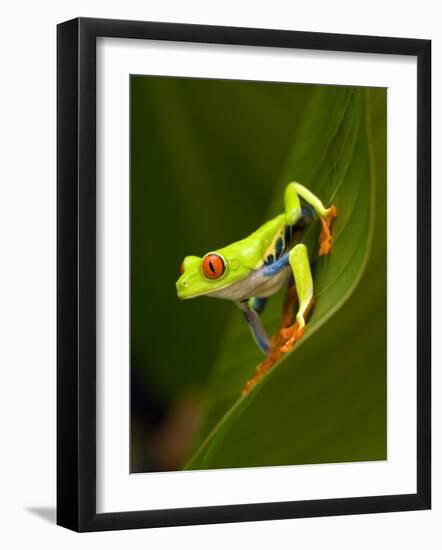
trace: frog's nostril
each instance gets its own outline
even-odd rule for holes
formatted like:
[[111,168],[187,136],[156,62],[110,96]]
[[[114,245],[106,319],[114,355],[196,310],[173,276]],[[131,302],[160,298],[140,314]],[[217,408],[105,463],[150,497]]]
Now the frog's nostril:
[[182,286],[185,286],[183,287],[187,286],[187,281],[182,281]]

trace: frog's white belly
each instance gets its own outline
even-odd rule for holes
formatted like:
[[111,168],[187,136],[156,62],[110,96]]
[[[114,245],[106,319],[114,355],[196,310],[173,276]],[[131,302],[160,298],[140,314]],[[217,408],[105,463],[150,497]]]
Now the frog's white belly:
[[276,293],[288,280],[290,273],[290,268],[288,266],[274,276],[264,276],[261,270],[254,271],[242,281],[237,282],[208,294],[208,296],[238,301],[245,300],[253,296],[265,298],[269,297]]

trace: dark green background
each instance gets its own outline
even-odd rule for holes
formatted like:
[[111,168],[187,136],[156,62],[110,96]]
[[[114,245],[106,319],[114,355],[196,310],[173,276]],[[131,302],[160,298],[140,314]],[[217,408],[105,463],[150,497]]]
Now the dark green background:
[[[131,392],[132,411],[131,470],[135,472],[178,468],[187,456],[195,423],[204,409],[207,384],[214,364],[223,345],[223,336],[232,316],[239,314],[230,302],[205,298],[180,303],[174,288],[180,262],[188,254],[200,255],[244,237],[264,222],[292,146],[293,140],[317,86],[273,83],[134,76],[131,80]],[[340,374],[340,387],[344,397],[362,382],[373,397],[360,421],[364,443],[357,454],[347,447],[349,442],[337,442],[335,452],[324,455],[324,460],[365,460],[386,458],[386,416],[385,301],[386,277],[385,200],[386,90],[371,90],[372,122],[377,175],[376,219],[375,234],[376,258],[371,261],[355,294],[337,315],[346,315],[347,323],[359,329],[365,325],[348,322],[348,317],[364,316],[363,306],[376,298],[379,306],[376,361],[372,361],[371,326],[365,326],[366,336],[337,332],[318,342],[318,352],[323,356],[336,345],[349,350],[348,366],[355,364],[350,351],[357,345],[358,366],[347,379]],[[244,463],[225,457],[216,467],[261,464],[260,459]],[[336,87],[320,87],[333,93]],[[176,460],[168,460],[176,450]],[[261,356],[256,349],[256,364]],[[317,463],[323,460],[319,450]],[[314,336],[307,344],[315,345]],[[310,454],[304,459],[314,462]],[[365,419],[370,426],[364,431]]]

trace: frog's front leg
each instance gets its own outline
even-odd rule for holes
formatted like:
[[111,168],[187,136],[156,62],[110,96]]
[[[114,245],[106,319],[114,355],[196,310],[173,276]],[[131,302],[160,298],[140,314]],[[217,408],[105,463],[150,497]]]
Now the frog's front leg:
[[312,206],[319,218],[321,223],[321,231],[319,239],[319,247],[318,256],[325,255],[330,253],[332,242],[331,225],[334,219],[337,215],[337,208],[333,205],[326,209],[321,200],[304,186],[296,182],[292,182],[286,187],[285,199],[286,216],[289,224],[294,223],[301,217],[301,209],[299,200],[299,196]]
[[260,302],[256,309],[252,307],[254,306],[253,298],[248,301],[241,301],[237,302],[238,307],[241,309],[248,324],[255,340],[258,346],[264,354],[267,354],[270,347],[270,340],[262,324],[257,310],[264,307],[265,302]]
[[291,326],[281,329],[281,333],[287,340],[280,348],[282,352],[286,353],[293,347],[294,343],[302,337],[305,329],[306,319],[313,304],[313,283],[308,255],[307,248],[304,244],[298,244],[289,252],[289,262],[293,273],[295,285],[299,303],[299,307],[295,322]]

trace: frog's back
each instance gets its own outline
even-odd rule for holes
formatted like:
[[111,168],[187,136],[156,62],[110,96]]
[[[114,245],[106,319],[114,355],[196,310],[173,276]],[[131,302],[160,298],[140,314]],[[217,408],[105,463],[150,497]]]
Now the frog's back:
[[260,243],[261,254],[260,255],[263,260],[269,248],[271,248],[276,239],[284,230],[286,218],[285,214],[280,214],[262,225],[247,238]]
[[226,258],[234,258],[240,262],[243,266],[251,270],[255,270],[265,265],[269,265],[276,261],[292,247],[299,239],[303,231],[299,223],[304,224],[301,220],[294,225],[286,225],[286,214],[280,214],[265,223],[247,237],[242,240],[227,246],[216,251]]
[[301,238],[305,228],[311,220],[309,211],[305,210],[302,217],[297,223],[292,225],[286,224],[286,218],[285,213],[277,216],[262,226],[250,236],[251,239],[256,238],[261,242],[261,255],[262,261],[260,265],[270,265],[279,259],[291,249]]

